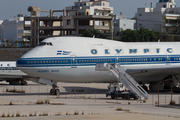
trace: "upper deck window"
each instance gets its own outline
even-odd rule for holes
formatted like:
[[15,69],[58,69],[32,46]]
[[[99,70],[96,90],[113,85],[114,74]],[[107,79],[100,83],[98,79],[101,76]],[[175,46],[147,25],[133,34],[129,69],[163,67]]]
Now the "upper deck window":
[[42,46],[49,45],[47,46],[52,46],[54,45],[50,42],[42,42],[37,46]]

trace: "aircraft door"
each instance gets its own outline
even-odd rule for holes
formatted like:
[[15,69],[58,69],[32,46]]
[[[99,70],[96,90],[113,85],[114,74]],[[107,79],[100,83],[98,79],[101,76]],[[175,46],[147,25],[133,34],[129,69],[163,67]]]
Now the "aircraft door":
[[8,72],[11,72],[12,70],[12,69],[10,64],[6,65],[8,66],[7,70],[8,68]]
[[0,70],[3,72],[5,71],[5,66],[4,68],[2,63],[1,66]]
[[114,55],[116,56],[115,61],[115,62],[120,64],[121,59],[120,61],[120,55]]
[[167,54],[166,57],[166,65],[170,65],[171,63],[171,58],[169,54]]
[[71,68],[77,68],[77,56],[76,55],[72,55],[71,58]]

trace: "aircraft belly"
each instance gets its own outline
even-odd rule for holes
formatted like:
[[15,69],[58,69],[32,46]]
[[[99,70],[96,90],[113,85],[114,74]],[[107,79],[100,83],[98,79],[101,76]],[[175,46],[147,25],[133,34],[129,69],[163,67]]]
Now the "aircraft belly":
[[[46,79],[52,80],[58,82],[117,82],[117,80],[115,76],[111,73],[108,71],[95,71],[95,66],[88,66],[82,67],[78,66],[77,68],[65,67],[35,67],[29,68],[31,67],[25,68],[21,68],[24,72],[34,77],[40,77]],[[128,73],[138,82],[152,82],[159,81],[170,75],[174,74],[179,73],[179,69],[173,69],[169,70],[165,69],[159,69],[157,70],[147,70],[147,72],[142,72],[138,70],[137,73],[135,70],[135,73]],[[127,68],[133,66],[124,66]],[[144,69],[143,67],[142,71]],[[146,68],[148,68],[147,66]]]
[[114,82],[118,80],[109,72],[107,71],[95,71],[95,67],[79,67],[75,68],[63,67],[54,67],[50,68],[50,67],[48,68],[29,68],[31,69],[30,72],[28,68],[22,68],[25,73],[29,73],[29,75],[31,75],[35,77],[39,77],[51,80],[58,82]]

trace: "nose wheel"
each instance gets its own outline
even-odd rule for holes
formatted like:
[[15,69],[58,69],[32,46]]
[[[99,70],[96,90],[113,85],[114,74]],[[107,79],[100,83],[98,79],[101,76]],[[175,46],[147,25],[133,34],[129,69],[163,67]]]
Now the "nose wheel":
[[50,91],[50,95],[59,95],[60,91],[59,89],[51,89]]
[[53,84],[52,87],[52,89],[50,91],[50,95],[59,95],[60,94],[60,90],[59,90],[57,85]]

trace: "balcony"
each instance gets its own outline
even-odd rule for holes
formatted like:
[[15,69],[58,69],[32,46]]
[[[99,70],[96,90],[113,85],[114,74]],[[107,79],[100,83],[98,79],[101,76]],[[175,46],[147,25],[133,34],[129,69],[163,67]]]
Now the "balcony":
[[162,25],[162,26],[169,27],[176,27],[178,25],[174,23],[165,23],[163,24]]
[[105,30],[109,30],[111,28],[108,26],[97,26],[93,27],[95,26],[82,25],[78,27],[80,28],[78,29],[94,29]]

